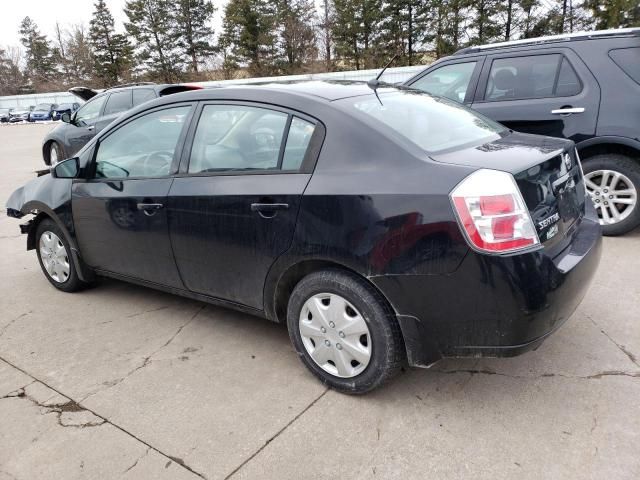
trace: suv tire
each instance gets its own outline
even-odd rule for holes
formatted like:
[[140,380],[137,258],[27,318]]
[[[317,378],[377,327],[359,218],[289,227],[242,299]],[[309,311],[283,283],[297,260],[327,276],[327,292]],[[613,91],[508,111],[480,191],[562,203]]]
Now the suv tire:
[[[587,188],[592,198],[600,216],[604,235],[613,236],[625,234],[632,230],[640,224],[640,162],[621,154],[608,153],[594,156],[584,160],[583,167]],[[618,222],[613,219],[613,223],[607,223],[605,216],[611,218],[615,212],[622,217]],[[614,186],[614,178],[610,172],[620,175]],[[615,203],[616,198],[630,203]],[[615,191],[622,192],[632,192],[616,195]]]

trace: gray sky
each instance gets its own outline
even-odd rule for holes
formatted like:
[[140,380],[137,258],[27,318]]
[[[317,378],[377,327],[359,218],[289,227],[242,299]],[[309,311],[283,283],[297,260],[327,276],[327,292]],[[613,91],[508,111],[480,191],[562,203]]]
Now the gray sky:
[[[0,46],[19,46],[19,24],[25,16],[29,16],[38,25],[40,32],[45,34],[49,37],[53,37],[56,20],[63,28],[75,24],[84,24],[88,26],[94,7],[94,0],[0,0]],[[106,3],[115,19],[117,30],[122,30],[122,23],[125,18],[123,11],[125,0],[106,0]],[[226,0],[215,0],[214,4],[218,7],[214,26],[219,28],[221,14]]]

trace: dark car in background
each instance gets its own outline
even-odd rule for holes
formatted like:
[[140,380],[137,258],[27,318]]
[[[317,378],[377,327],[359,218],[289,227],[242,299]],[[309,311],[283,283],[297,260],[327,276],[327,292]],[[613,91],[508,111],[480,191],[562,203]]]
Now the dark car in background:
[[365,393],[398,373],[403,365],[428,366],[443,357],[511,356],[537,347],[569,318],[583,297],[600,261],[601,225],[587,193],[573,141],[517,133],[453,101],[417,91],[364,83],[333,81],[211,89],[177,94],[151,101],[121,116],[69,159],[14,192],[6,204],[9,217],[36,216],[20,227],[27,236],[27,249],[35,249],[44,275],[55,288],[68,292],[78,290],[97,275],[117,278],[262,316],[286,324],[297,355],[322,382],[345,393]]
[[53,112],[55,111],[58,105],[54,103],[43,103],[36,105],[30,113],[28,120],[32,122],[38,121],[42,121],[51,120]]
[[449,57],[441,59],[405,83],[409,86],[456,100],[516,131],[568,138],[576,143],[586,178],[586,186],[596,206],[605,234],[614,235],[626,233],[640,224],[640,38],[640,28],[633,28],[570,34],[514,41],[466,48]]
[[72,114],[79,109],[81,105],[76,102],[72,103],[65,103],[58,105],[52,113],[52,120],[59,120],[64,113]]
[[136,106],[158,97],[184,91],[199,89],[202,87],[182,84],[174,85],[158,85],[151,83],[138,83],[116,86],[100,92],[86,87],[73,87],[68,91],[86,102],[83,106],[73,113],[60,115],[63,123],[49,132],[43,141],[42,151],[44,163],[51,166],[60,160],[71,157],[77,152],[100,131],[124,112]]
[[13,113],[13,108],[0,108],[0,123],[8,123],[11,117],[12,111]]

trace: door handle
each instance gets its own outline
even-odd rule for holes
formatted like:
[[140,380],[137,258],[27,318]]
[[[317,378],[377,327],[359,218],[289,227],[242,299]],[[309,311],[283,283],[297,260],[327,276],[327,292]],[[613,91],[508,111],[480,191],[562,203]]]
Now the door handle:
[[278,210],[285,210],[289,209],[289,204],[285,203],[251,203],[251,211],[256,212],[263,218],[272,218],[276,215]]
[[551,110],[551,114],[558,115],[569,115],[573,114],[582,113],[586,110],[582,107],[565,107],[563,108]]
[[145,215],[150,216],[151,216],[155,215],[156,211],[161,209],[163,208],[163,204],[157,203],[138,203],[137,205],[137,209],[143,211]]

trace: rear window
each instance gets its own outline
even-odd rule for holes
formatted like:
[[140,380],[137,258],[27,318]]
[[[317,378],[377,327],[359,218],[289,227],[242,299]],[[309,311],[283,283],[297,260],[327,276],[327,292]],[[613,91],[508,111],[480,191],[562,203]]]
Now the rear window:
[[506,129],[503,126],[451,100],[411,91],[398,91],[390,93],[379,93],[380,101],[373,95],[354,97],[342,99],[337,102],[367,119],[373,119],[394,131],[428,152],[435,153],[475,143],[489,142]]
[[104,115],[119,113],[127,110],[132,107],[131,102],[131,93],[130,89],[125,91],[117,92],[111,94],[108,100],[105,108]]
[[617,49],[611,50],[609,53],[610,58],[630,77],[637,83],[640,84],[640,47],[632,47],[634,48]]

